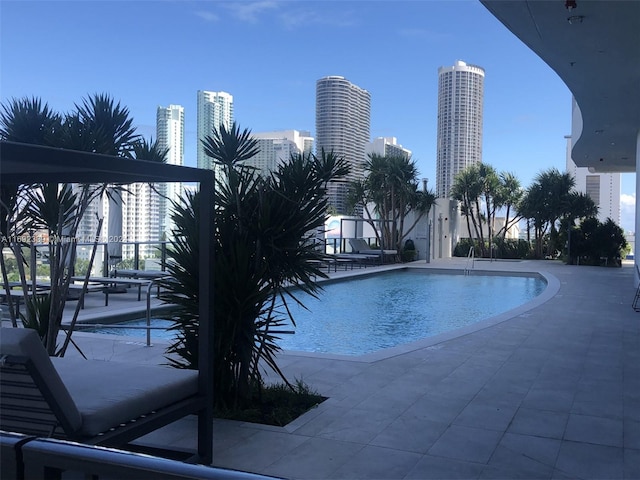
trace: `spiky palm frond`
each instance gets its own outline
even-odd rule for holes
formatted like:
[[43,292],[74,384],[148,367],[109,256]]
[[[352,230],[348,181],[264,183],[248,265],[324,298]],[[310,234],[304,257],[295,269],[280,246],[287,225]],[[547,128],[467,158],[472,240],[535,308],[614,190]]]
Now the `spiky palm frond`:
[[247,129],[240,131],[240,127],[234,122],[230,130],[228,130],[223,123],[211,135],[207,135],[202,141],[205,154],[213,159],[214,163],[226,166],[230,168],[238,163],[249,159],[253,157],[259,152],[257,140],[251,138],[251,131]]
[[40,145],[59,146],[57,141],[56,136],[61,127],[61,117],[39,98],[35,97],[12,99],[4,105],[0,114],[0,136],[3,140],[17,142]]
[[78,120],[83,127],[83,131],[88,135],[87,140],[83,143],[88,147],[88,151],[116,156],[121,156],[132,149],[132,145],[140,139],[136,131],[128,108],[116,103],[112,97],[107,94],[95,94],[83,99],[82,103],[75,105]]
[[144,138],[138,138],[132,145],[131,153],[134,159],[150,161],[158,163],[167,163],[167,156],[171,148],[166,147],[162,148],[158,141],[153,139],[147,140]]

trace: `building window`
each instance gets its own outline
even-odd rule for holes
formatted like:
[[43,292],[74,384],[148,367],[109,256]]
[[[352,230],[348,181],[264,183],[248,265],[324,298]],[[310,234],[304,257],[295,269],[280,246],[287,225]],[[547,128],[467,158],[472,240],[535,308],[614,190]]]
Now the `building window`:
[[586,194],[593,200],[596,205],[600,205],[600,175],[586,175]]

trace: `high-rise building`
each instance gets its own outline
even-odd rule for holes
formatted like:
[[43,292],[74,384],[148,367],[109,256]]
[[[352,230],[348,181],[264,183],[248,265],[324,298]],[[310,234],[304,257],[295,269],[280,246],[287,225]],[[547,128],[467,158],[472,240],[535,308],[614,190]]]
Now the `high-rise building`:
[[[107,224],[106,219],[103,223],[100,232],[98,232],[99,221],[103,216],[105,202],[102,197],[96,197],[87,206],[79,223],[76,234],[79,245],[77,247],[77,258],[84,260],[89,260],[91,256],[92,244],[97,236],[101,242],[103,238],[107,238]],[[76,195],[80,196],[83,189],[88,186],[77,184],[73,184],[73,190]],[[99,264],[102,257],[102,245],[100,245],[96,254],[98,259],[95,263]]]
[[577,167],[571,158],[572,140],[572,136],[568,135],[564,137],[567,141],[566,154],[566,172],[570,173],[575,181],[575,191],[583,193],[589,196],[594,202],[598,208],[598,220],[604,223],[609,218],[613,220],[616,224],[620,225],[621,173],[606,173],[596,172],[592,169],[587,167]]
[[[129,259],[134,258],[135,252],[135,244],[125,242],[142,242],[138,247],[138,254],[140,259],[159,256],[158,251],[158,243],[149,243],[159,241],[160,214],[159,209],[159,196],[148,183],[134,183],[125,186],[121,193],[122,199],[122,239],[124,243],[122,247],[122,259]],[[112,232],[108,232],[111,237]]]
[[283,131],[276,131],[270,132],[252,133],[252,137],[258,141],[259,154],[244,162],[244,164],[257,168],[263,174],[267,174],[271,171],[273,171],[281,164],[289,160],[292,155],[302,153],[312,153],[313,145],[313,137],[311,137],[310,132],[294,130],[287,130]]
[[227,130],[231,128],[234,119],[233,114],[233,96],[228,93],[224,92],[200,91],[197,92],[197,168],[213,169],[214,165],[211,158],[205,155],[202,141],[207,136],[211,136],[214,131],[218,129],[220,125],[224,125]]
[[456,174],[467,167],[482,161],[483,105],[485,72],[483,68],[457,60],[454,66],[438,68],[438,106],[437,129],[436,195],[440,198],[448,198],[453,181]]
[[398,156],[407,158],[411,157],[412,152],[398,144],[396,137],[379,137],[367,143],[365,149],[366,155],[374,154],[391,157],[392,156]]
[[349,213],[347,203],[348,181],[360,180],[364,177],[363,165],[365,158],[365,146],[370,138],[370,120],[371,98],[369,92],[353,84],[341,76],[328,76],[318,80],[316,86],[316,153],[320,154],[322,150],[344,157],[350,166],[351,171],[346,181],[328,184],[329,203],[333,206],[338,214],[344,214]]
[[[162,150],[168,150],[165,163],[175,165],[184,165],[184,108],[179,105],[170,105],[167,107],[158,106],[157,111],[157,121],[156,130],[158,146]],[[171,206],[173,202],[178,202],[182,194],[182,183],[163,183],[157,187],[162,194],[159,198],[159,238],[171,238],[171,232],[174,228],[171,218]]]

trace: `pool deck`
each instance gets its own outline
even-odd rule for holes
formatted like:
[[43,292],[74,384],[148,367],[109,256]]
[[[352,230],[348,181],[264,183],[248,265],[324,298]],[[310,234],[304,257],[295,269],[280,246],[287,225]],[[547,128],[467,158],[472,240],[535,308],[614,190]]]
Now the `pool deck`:
[[[222,420],[214,421],[214,465],[290,479],[441,479],[448,478],[481,479],[531,478],[552,479],[640,479],[640,315],[631,308],[635,293],[632,263],[616,268],[567,266],[555,261],[476,261],[474,271],[541,272],[550,280],[544,295],[523,307],[464,330],[361,357],[282,353],[278,362],[288,379],[300,379],[329,399],[284,428]],[[162,344],[147,348],[141,341],[87,334],[73,335],[80,347],[89,357],[131,362],[164,363]],[[144,442],[164,447],[195,448],[196,419],[188,418],[144,437]],[[464,270],[466,258],[410,263],[410,267]],[[331,274],[338,277],[374,271],[370,268]]]

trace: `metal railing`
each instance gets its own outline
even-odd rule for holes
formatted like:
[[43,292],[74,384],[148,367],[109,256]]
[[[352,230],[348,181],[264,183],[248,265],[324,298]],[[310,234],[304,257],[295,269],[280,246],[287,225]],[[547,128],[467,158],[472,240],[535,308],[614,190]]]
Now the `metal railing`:
[[[151,292],[154,287],[160,288],[156,282],[160,279],[156,278],[150,280],[146,288],[146,325],[129,325],[111,324],[89,323],[77,323],[74,328],[78,328],[97,329],[101,328],[118,329],[146,330],[146,346],[152,346],[151,341],[151,330],[166,330],[166,327],[157,327],[151,326]],[[63,324],[63,329],[67,326]]]
[[[132,241],[130,242],[120,242],[124,250],[134,250],[130,255],[125,256],[122,262],[130,262],[133,269],[139,270],[144,260],[156,259],[163,268],[167,261],[167,247],[170,241]],[[104,276],[109,276],[110,267],[108,253],[107,242],[98,242],[95,262],[93,266],[93,271],[97,274]],[[89,252],[93,247],[93,243],[76,242],[76,260],[87,260],[90,255]],[[34,244],[36,258],[39,264],[48,262],[48,244]],[[143,257],[142,253],[145,246],[159,256]],[[11,249],[7,248],[2,252],[7,258],[15,257]]]
[[475,250],[473,246],[471,246],[468,253],[464,271],[465,276],[470,274],[470,270],[475,268]]
[[103,478],[129,478],[163,480],[210,480],[266,480],[274,478],[257,474],[187,463],[175,460],[110,448],[99,447],[60,440],[40,438],[0,431],[0,450],[2,457],[1,477],[8,478],[36,480],[67,477],[62,477],[62,473],[77,474],[84,474],[84,478],[98,479]]

